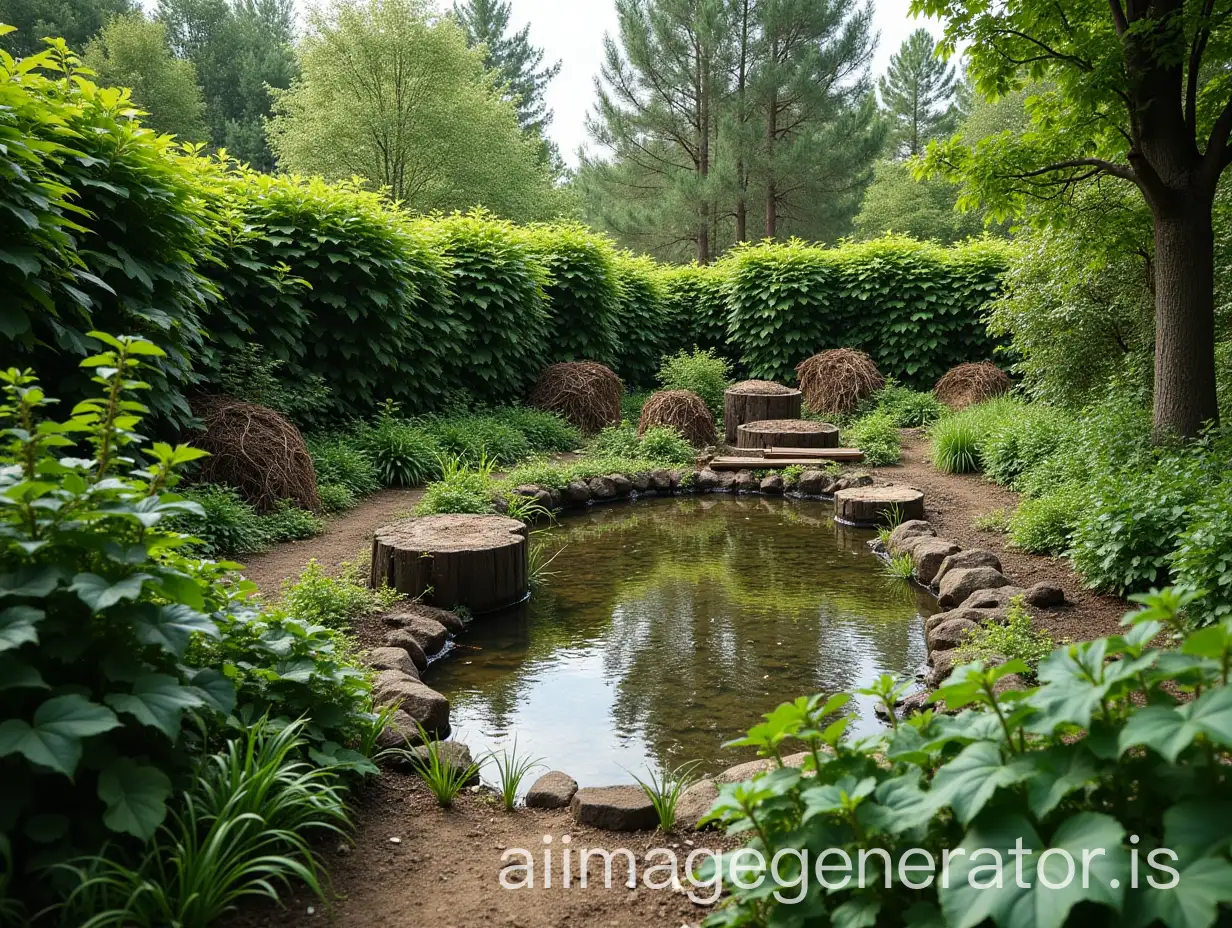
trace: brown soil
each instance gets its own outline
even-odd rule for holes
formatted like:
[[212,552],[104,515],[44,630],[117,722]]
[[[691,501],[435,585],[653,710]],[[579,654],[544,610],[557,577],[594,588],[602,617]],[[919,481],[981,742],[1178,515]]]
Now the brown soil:
[[924,492],[927,517],[939,534],[965,548],[980,547],[996,553],[1013,584],[1026,588],[1044,580],[1064,589],[1068,605],[1038,613],[1038,623],[1059,640],[1088,640],[1118,632],[1120,619],[1128,609],[1126,601],[1118,597],[1098,594],[1083,588],[1081,580],[1066,561],[1015,550],[1007,546],[1008,538],[995,532],[979,531],[974,526],[975,517],[999,509],[1012,510],[1018,503],[1018,494],[991,483],[979,474],[951,475],[940,473],[926,460],[928,443],[918,431],[908,429],[902,433],[902,457],[899,465],[869,471],[876,479],[910,486]]
[[788,432],[809,433],[830,432],[835,431],[835,426],[813,420],[763,420],[746,424],[740,427],[751,432]]
[[728,388],[726,392],[745,394],[763,394],[784,395],[799,392],[794,389],[771,381],[759,380],[754,379],[737,383]]
[[[721,851],[735,844],[714,832],[668,836],[649,832],[614,834],[576,825],[568,811],[519,810],[509,815],[490,792],[463,792],[452,811],[441,810],[417,777],[389,771],[356,798],[356,819],[362,823],[352,845],[330,841],[320,854],[336,894],[328,908],[303,889],[287,900],[285,910],[262,905],[246,911],[232,923],[243,928],[280,928],[328,924],[348,928],[487,928],[494,926],[518,928],[676,928],[697,926],[710,910],[671,890],[626,887],[625,857],[615,857],[610,888],[604,888],[603,867],[597,858],[590,858],[587,889],[577,887],[579,848],[628,849],[636,856],[638,877],[661,858],[644,859],[648,848],[672,849],[683,867],[685,856],[700,847]],[[509,890],[499,884],[504,850],[518,847],[533,852],[536,868],[534,889]],[[562,837],[569,835],[575,886],[562,889]],[[544,836],[552,836],[552,889],[542,888]]]

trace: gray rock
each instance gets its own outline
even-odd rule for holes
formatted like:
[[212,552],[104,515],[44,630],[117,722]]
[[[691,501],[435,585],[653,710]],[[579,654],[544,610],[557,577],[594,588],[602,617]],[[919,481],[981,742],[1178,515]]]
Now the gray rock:
[[948,650],[953,649],[964,643],[967,633],[980,627],[977,623],[966,619],[951,619],[934,627],[925,637],[929,650]]
[[730,491],[733,487],[736,476],[734,472],[728,471],[720,471],[716,472],[717,480],[715,489],[721,491]]
[[550,771],[537,779],[528,792],[525,799],[528,808],[555,809],[568,807],[578,790],[578,784],[573,778],[560,771]]
[[650,472],[650,487],[659,491],[670,490],[673,486],[673,481],[672,474],[668,469],[660,468]]
[[954,668],[958,664],[957,653],[953,648],[944,650],[935,650],[930,654],[931,666],[926,674],[925,681],[928,686],[935,688],[941,685],[949,676]]
[[939,586],[938,601],[943,608],[950,608],[962,604],[974,592],[1007,586],[1011,583],[1002,573],[990,567],[977,567],[952,570],[946,573]]
[[959,547],[951,542],[937,538],[924,538],[912,547],[911,554],[915,568],[916,578],[925,585],[931,585],[942,563],[949,557],[960,551]]
[[449,733],[449,702],[443,695],[408,676],[390,671],[380,673],[373,685],[374,701],[379,705],[396,705],[406,713],[412,721],[421,724],[430,735],[440,736]]
[[628,477],[622,474],[612,474],[608,478],[612,483],[618,496],[627,496],[632,492],[633,488],[632,483]]
[[922,691],[910,695],[904,698],[897,708],[898,718],[906,718],[924,711],[929,707],[932,694],[927,691]]
[[[668,472],[670,482],[670,486],[673,490],[679,488],[684,480],[684,472],[673,469]],[[691,475],[692,471],[689,472]]]
[[751,470],[742,470],[737,473],[732,486],[734,490],[742,492],[749,492],[759,488],[759,482]]
[[448,639],[449,632],[444,625],[435,619],[422,614],[411,614],[401,629],[411,634],[420,645],[425,655],[434,655],[444,647]]
[[829,488],[828,492],[832,494],[844,490],[870,486],[874,484],[871,476],[866,474],[859,474],[857,475],[849,475],[841,477]]
[[928,617],[925,622],[925,629],[926,633],[930,631],[937,626],[953,619],[964,619],[980,625],[998,619],[1003,613],[998,609],[977,609],[961,606],[954,609],[940,612]]
[[760,483],[760,489],[762,493],[778,495],[784,492],[784,482],[782,476],[778,474],[772,474],[762,479]]
[[695,480],[695,487],[700,492],[707,492],[712,491],[718,487],[719,483],[719,474],[709,468],[705,468],[697,473]]
[[1045,582],[1035,584],[1026,591],[1024,598],[1025,604],[1039,608],[1049,608],[1062,605],[1066,602],[1064,591],[1059,587],[1053,584]]
[[[474,762],[468,746],[463,743],[454,741],[435,741],[435,748],[441,763],[454,770],[462,772],[471,768]],[[422,744],[411,749],[409,763],[413,768],[430,763],[430,749],[428,745]],[[480,781],[479,770],[475,769],[465,781],[467,785]]]
[[397,672],[418,680],[420,675],[409,654],[403,648],[387,647],[379,647],[371,650],[367,656],[366,664],[379,671],[390,671]]
[[617,494],[614,482],[610,478],[604,477],[594,477],[587,482],[590,492],[593,498],[603,500],[615,498]]
[[459,633],[465,629],[466,624],[456,613],[440,608],[412,602],[404,602],[396,605],[380,617],[384,624],[393,628],[405,628],[413,617],[424,617],[435,621],[454,634]]
[[421,738],[413,719],[405,711],[398,709],[393,713],[385,727],[377,739],[378,746],[382,748],[403,747],[408,747],[420,742]]
[[1012,600],[1020,596],[1024,596],[1026,591],[1017,586],[1010,585],[991,589],[985,589],[976,591],[960,604],[962,608],[984,609],[993,609],[1002,610],[1008,607]]
[[699,820],[706,815],[719,795],[719,791],[713,780],[704,779],[691,786],[680,796],[676,810],[676,830],[696,830]]
[[580,480],[574,480],[569,482],[562,492],[565,500],[570,504],[575,505],[583,504],[589,501],[591,497],[591,492],[587,484]]
[[936,537],[936,532],[928,522],[921,520],[909,520],[902,523],[891,532],[887,544],[887,548],[891,554],[905,553],[905,546],[911,539],[932,538]]
[[630,480],[634,489],[640,492],[645,492],[650,486],[650,475],[646,473],[639,473],[630,476]]
[[508,502],[504,496],[497,494],[492,497],[492,508],[495,513],[501,515],[506,515],[508,512]]
[[578,823],[612,831],[634,831],[654,829],[658,826],[658,817],[651,800],[639,786],[612,786],[608,787],[578,789],[570,803],[571,812]]
[[408,653],[415,666],[421,671],[425,670],[428,665],[427,657],[418,639],[409,629],[399,628],[388,633],[384,639],[384,646],[392,648],[400,648]]
[[807,496],[818,496],[830,492],[835,480],[827,474],[819,470],[806,470],[801,473],[796,482],[795,487],[796,491]]
[[516,488],[513,492],[517,495],[532,499],[542,507],[549,510],[553,508],[553,499],[552,494],[548,489],[535,485],[524,485]]
[[990,567],[998,571],[1002,571],[1002,566],[997,556],[992,552],[985,549],[973,548],[957,552],[943,562],[934,578],[934,582],[939,584],[946,573],[951,570],[981,567]]

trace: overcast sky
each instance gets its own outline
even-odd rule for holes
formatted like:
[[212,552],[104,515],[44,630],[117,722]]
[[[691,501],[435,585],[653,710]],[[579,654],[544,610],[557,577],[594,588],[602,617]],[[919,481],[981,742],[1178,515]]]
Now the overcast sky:
[[[548,90],[548,103],[555,115],[550,131],[568,162],[575,165],[577,147],[586,142],[585,116],[593,101],[593,79],[599,69],[605,32],[616,33],[615,0],[510,0],[517,29],[529,21],[531,42],[545,49],[547,61],[561,60],[563,68]],[[910,0],[874,0],[875,11],[874,24],[880,35],[874,67],[875,76],[883,72],[889,59],[909,33],[922,24],[939,36],[941,31],[935,24],[911,19],[909,13]]]

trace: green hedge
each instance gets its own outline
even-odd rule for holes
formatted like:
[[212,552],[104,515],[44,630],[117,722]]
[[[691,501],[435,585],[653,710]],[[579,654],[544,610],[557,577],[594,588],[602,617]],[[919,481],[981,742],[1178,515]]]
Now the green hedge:
[[617,362],[615,369],[628,390],[652,386],[662,358],[672,346],[674,320],[668,319],[664,288],[658,267],[652,259],[626,252],[619,255],[615,264],[620,291]]
[[743,247],[726,260],[730,306],[728,334],[752,376],[791,381],[795,366],[803,359],[829,348],[854,347],[868,351],[882,371],[913,387],[930,388],[946,370],[959,363],[989,357],[995,346],[983,323],[983,306],[995,294],[1008,257],[1008,245],[984,240],[947,249],[899,236],[827,249],[797,241]]
[[661,269],[666,315],[673,323],[673,353],[697,347],[710,350],[732,361],[739,361],[739,353],[728,344],[727,330],[729,310],[727,286],[728,270],[724,264],[708,266],[694,264],[685,266],[666,267]]

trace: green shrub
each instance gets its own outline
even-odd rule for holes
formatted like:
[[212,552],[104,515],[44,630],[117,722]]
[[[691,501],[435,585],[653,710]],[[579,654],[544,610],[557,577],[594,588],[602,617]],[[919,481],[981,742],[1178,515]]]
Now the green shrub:
[[491,475],[493,468],[489,462],[482,459],[472,467],[456,458],[441,461],[441,477],[426,488],[415,508],[416,515],[427,515],[449,513],[487,514],[493,512],[493,504],[497,486]]
[[990,621],[967,633],[955,656],[959,662],[968,663],[978,661],[987,662],[994,658],[1010,661],[1018,660],[1026,664],[1033,674],[1040,661],[1052,653],[1056,645],[1051,635],[1045,630],[1035,628],[1032,618],[1023,605],[1022,597],[1018,597],[1011,601],[1004,621]]
[[652,394],[648,392],[626,392],[621,399],[621,413],[622,421],[635,424],[639,422],[643,407]]
[[972,406],[936,421],[929,429],[932,461],[944,473],[972,473],[980,470],[983,448],[988,436],[1001,425],[1021,414],[1023,404],[1013,398],[1003,397]]
[[1072,434],[1071,417],[1057,409],[1039,403],[1031,404],[1015,404],[1011,414],[998,416],[989,426],[980,446],[980,465],[986,476],[994,482],[1004,486],[1016,486],[1020,477],[1033,470],[1068,444]]
[[882,466],[897,463],[900,457],[900,442],[899,427],[894,417],[887,412],[877,411],[859,418],[844,431],[844,439],[846,444],[860,449],[865,455],[865,463],[871,466]]
[[245,344],[234,350],[228,351],[225,365],[217,372],[214,385],[223,393],[248,402],[266,406],[282,413],[298,425],[307,426],[330,419],[332,410],[336,407],[336,401],[325,379],[317,374],[304,374],[295,382],[289,382],[283,371],[286,362],[272,356],[261,345]]
[[513,425],[497,417],[467,414],[427,420],[425,428],[445,455],[456,457],[467,463],[474,464],[486,459],[500,465],[512,464],[530,455],[532,448],[524,433]]
[[664,357],[658,372],[658,381],[664,390],[690,390],[702,398],[718,421],[722,416],[724,409],[724,392],[730,382],[730,363],[713,351],[694,347],[691,352],[682,351],[675,355]]
[[738,348],[729,345],[727,328],[729,311],[727,283],[728,273],[725,264],[670,266],[662,268],[660,272],[664,288],[665,324],[676,334],[675,349],[681,352],[696,347],[713,352],[734,362],[738,356]]
[[[753,747],[773,762],[746,782],[723,785],[709,817],[762,855],[728,853],[699,874],[706,881],[717,871],[731,895],[706,922],[715,926],[776,924],[1010,926],[1029,910],[1035,923],[1053,928],[1084,921],[1209,926],[1219,921],[1232,871],[1221,813],[1232,800],[1232,788],[1221,770],[1232,754],[1232,730],[1218,721],[1231,701],[1224,670],[1232,660],[1232,627],[1226,622],[1187,638],[1179,648],[1160,653],[1147,647],[1161,633],[1183,630],[1186,598],[1169,591],[1144,598],[1146,608],[1132,615],[1124,634],[1061,648],[1038,663],[1039,687],[998,693],[999,681],[1030,670],[1021,659],[990,669],[978,663],[958,667],[933,698],[947,710],[918,714],[871,736],[854,736],[851,694],[805,697],[779,707],[733,745]],[[885,677],[862,691],[890,707],[908,685]],[[809,865],[830,863],[827,891],[811,878],[803,892],[799,851]],[[1131,878],[1147,860],[1167,864],[1149,880]],[[804,768],[783,767],[781,758],[804,749]],[[1068,871],[1059,854],[1038,853],[1049,848],[1064,849],[1075,866]],[[920,867],[907,886],[899,865]],[[1079,860],[1089,863],[1088,878],[1076,879]],[[857,861],[869,866],[860,880]]]
[[619,425],[609,426],[604,428],[587,442],[586,452],[591,455],[599,456],[636,458],[640,456],[640,448],[636,426],[630,421],[626,421]]
[[1083,517],[1085,496],[1080,486],[1064,484],[1043,495],[1023,499],[1017,508],[1009,517],[1007,527],[1011,542],[1014,546],[1033,553],[1055,555],[1063,554],[1068,550],[1074,530]]
[[357,497],[374,492],[382,486],[382,481],[370,455],[351,437],[337,435],[325,437],[310,437],[306,442],[313,462],[318,484],[332,484],[344,487]]
[[955,364],[989,356],[994,346],[983,322],[986,302],[996,295],[1011,250],[1006,244],[983,240],[949,248],[892,237],[826,249],[797,240],[740,247],[722,263],[729,273],[730,314],[728,331],[751,375],[789,383],[799,362],[825,348],[843,346],[866,350],[882,371],[893,373],[907,385],[926,389]]
[[281,605],[290,617],[310,625],[318,625],[333,629],[348,629],[356,619],[387,610],[402,597],[390,587],[371,589],[355,565],[349,564],[336,576],[327,575],[316,560],[312,558],[294,581],[287,580],[282,588]]
[[688,441],[676,430],[666,426],[655,426],[647,429],[638,442],[635,455],[667,465],[691,465],[696,457],[696,451]]
[[434,436],[426,429],[419,427],[400,417],[397,407],[388,403],[372,422],[358,424],[354,432],[356,444],[369,457],[382,484],[390,487],[423,485],[439,472],[438,460],[441,450]]
[[317,491],[323,507],[327,512],[334,513],[345,511],[353,508],[358,505],[358,500],[352,491],[346,486],[339,484],[326,484],[318,484]]
[[500,408],[491,413],[492,418],[521,432],[525,438],[531,451],[538,453],[564,453],[576,450],[582,443],[582,436],[578,430],[558,414],[521,406]]
[[320,517],[313,513],[295,506],[283,500],[273,512],[261,517],[262,529],[270,542],[274,543],[311,538],[322,533],[325,528],[325,523]]
[[1202,590],[1206,593],[1190,610],[1192,618],[1198,623],[1207,624],[1223,621],[1232,616],[1232,480],[1224,479],[1205,500],[1193,508],[1190,514],[1190,524],[1179,540],[1179,545],[1171,557],[1171,567],[1180,586],[1193,590]]
[[532,226],[526,232],[530,249],[546,266],[549,276],[545,290],[548,297],[548,325],[546,359],[552,362],[589,360],[613,366],[619,357],[621,296],[614,248],[609,240],[578,224],[557,223]]
[[916,391],[888,380],[886,384],[873,398],[873,408],[892,417],[900,428],[910,428],[927,426],[947,413],[947,409],[935,396],[931,391]]
[[269,539],[263,519],[249,503],[241,498],[234,488],[213,484],[205,484],[185,490],[182,497],[200,507],[199,511],[177,513],[168,520],[168,526],[200,540],[199,549],[202,555],[215,559],[262,552],[268,545]]
[[627,388],[651,386],[661,358],[673,341],[673,327],[665,316],[665,293],[657,266],[651,258],[621,252],[616,256],[615,269],[620,292],[619,309],[617,318],[618,346],[615,370]]

